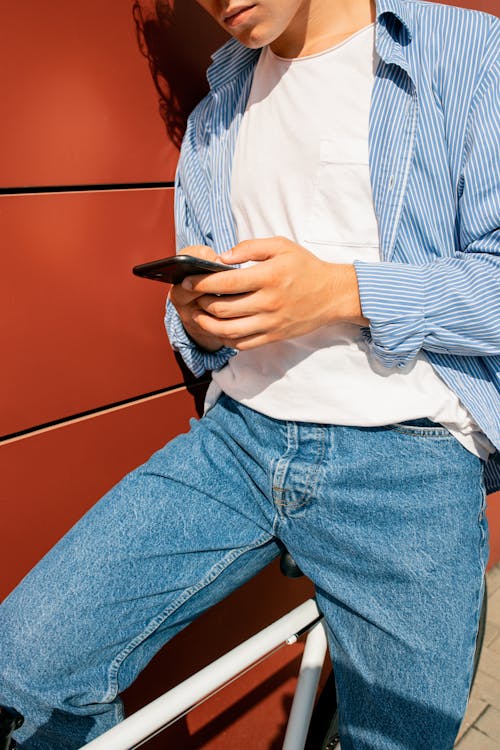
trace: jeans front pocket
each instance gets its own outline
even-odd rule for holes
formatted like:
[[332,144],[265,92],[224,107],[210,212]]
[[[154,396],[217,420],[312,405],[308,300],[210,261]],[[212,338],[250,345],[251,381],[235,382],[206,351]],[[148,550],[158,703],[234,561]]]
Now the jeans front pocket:
[[391,430],[411,436],[429,438],[448,438],[451,440],[457,440],[447,429],[439,423],[431,421],[430,419],[425,418],[423,419],[415,419],[393,424],[387,426],[387,429]]
[[378,227],[373,205],[368,159],[368,143],[362,138],[337,138],[320,140],[320,160],[316,175],[312,203],[306,227],[305,240],[312,243],[378,247]]

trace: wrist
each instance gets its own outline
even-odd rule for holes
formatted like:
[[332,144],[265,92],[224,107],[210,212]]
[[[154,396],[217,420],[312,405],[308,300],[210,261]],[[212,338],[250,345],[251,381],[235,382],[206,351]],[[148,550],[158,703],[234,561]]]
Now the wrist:
[[189,325],[186,321],[182,321],[185,331],[193,342],[199,347],[209,353],[213,353],[222,348],[224,344],[216,337],[210,334],[202,332],[197,326]]
[[350,264],[335,264],[333,269],[334,291],[331,308],[332,312],[332,318],[331,322],[345,322],[355,324],[361,326],[369,326],[369,321],[363,314],[359,291],[358,281],[354,265]]

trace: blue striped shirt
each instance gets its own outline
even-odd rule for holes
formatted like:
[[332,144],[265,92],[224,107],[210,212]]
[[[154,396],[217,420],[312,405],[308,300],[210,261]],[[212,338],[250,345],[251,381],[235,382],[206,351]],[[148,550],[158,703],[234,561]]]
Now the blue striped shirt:
[[[376,46],[380,60],[374,83],[370,117],[369,145],[372,191],[379,227],[381,263],[355,262],[363,313],[371,327],[362,330],[374,355],[387,367],[405,367],[422,348],[440,377],[450,386],[494,445],[500,449],[500,48],[500,20],[485,13],[413,0],[381,0],[377,3]],[[178,251],[190,245],[210,245],[218,254],[237,244],[230,200],[231,167],[239,125],[245,110],[259,50],[251,50],[232,39],[216,52],[207,74],[211,90],[190,116],[176,176],[175,213]],[[166,323],[170,341],[196,375],[222,367],[235,352],[225,347],[212,354],[202,350],[187,335],[171,303],[167,305]],[[500,488],[500,466],[498,449],[486,466],[487,489]]]

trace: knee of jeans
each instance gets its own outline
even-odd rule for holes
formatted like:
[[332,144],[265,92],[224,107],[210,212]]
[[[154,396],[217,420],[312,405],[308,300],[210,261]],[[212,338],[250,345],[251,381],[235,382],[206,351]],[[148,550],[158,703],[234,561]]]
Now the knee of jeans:
[[59,654],[53,654],[33,631],[33,627],[24,627],[25,622],[18,627],[12,626],[4,620],[1,625],[2,635],[2,646],[0,660],[0,678],[11,684],[17,689],[32,695],[42,695],[48,690],[58,671],[57,658]]
[[50,623],[50,618],[40,618],[30,611],[4,605],[0,610],[0,631],[2,635],[2,646],[0,650],[0,678],[24,694],[39,698],[52,694],[56,686],[64,683],[65,675],[70,676],[75,671],[71,652],[76,650],[67,637],[63,640],[57,637],[57,623]]

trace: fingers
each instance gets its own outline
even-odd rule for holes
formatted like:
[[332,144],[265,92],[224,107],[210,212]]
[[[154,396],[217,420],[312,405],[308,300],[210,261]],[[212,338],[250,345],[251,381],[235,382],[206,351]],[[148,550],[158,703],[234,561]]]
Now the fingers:
[[189,276],[185,278],[181,285],[184,289],[202,294],[221,295],[237,295],[255,291],[261,288],[265,284],[267,276],[267,271],[262,269],[259,265],[200,276]]
[[278,337],[273,337],[268,333],[260,333],[247,336],[239,339],[227,340],[224,341],[224,345],[240,351],[247,351],[273,342],[278,340]]
[[207,329],[211,329],[217,328],[220,332],[216,339],[221,342],[221,345],[241,351],[252,349],[280,340],[281,336],[277,332],[268,329],[268,321],[265,317],[257,318],[256,317],[227,320],[218,320],[200,312],[195,315],[196,325],[207,335],[213,336],[215,339],[216,334],[206,334]]
[[287,276],[291,266],[299,267],[304,254],[311,255],[308,251],[282,236],[241,242],[231,250],[217,257],[225,263],[232,264],[242,264],[253,261],[253,265],[202,278],[187,277],[182,284],[185,288],[199,291],[208,294],[233,295],[255,291],[266,286],[275,286]]
[[251,240],[247,240],[239,243],[233,248],[225,253],[221,254],[220,258],[226,263],[233,264],[241,264],[250,261],[260,261],[265,260],[287,251],[292,243],[284,237],[275,237]]
[[221,319],[227,319],[243,317],[257,314],[262,311],[272,309],[266,302],[266,297],[265,293],[257,292],[235,295],[203,295],[199,297],[196,302],[198,308],[214,317]]
[[181,308],[193,302],[197,298],[201,296],[202,292],[192,291],[186,289],[180,284],[176,284],[171,287],[169,294],[169,298],[177,309]]
[[178,254],[187,255],[195,257],[206,260],[215,261],[219,260],[220,256],[211,248],[212,247],[199,245],[200,246],[188,246],[179,251]]
[[[187,305],[203,293],[202,292],[192,291],[187,287],[183,287],[179,284],[175,284],[170,288],[169,297],[176,308]],[[214,261],[218,261],[219,257],[211,247],[199,245],[200,246],[188,246],[182,249],[179,254],[195,257],[205,260]],[[201,276],[198,278],[206,278]]]
[[197,326],[206,334],[214,336],[223,341],[226,346],[236,348],[235,344],[239,341],[249,336],[266,333],[269,326],[269,322],[266,315],[257,315],[226,319],[214,317],[202,310],[198,308],[193,311],[192,319]]
[[248,267],[209,276],[189,276],[181,283],[185,289],[207,294],[232,295],[255,291],[265,285],[275,281],[270,275],[275,264],[264,264],[257,262],[270,260],[291,251],[289,250],[296,245],[282,236],[241,242],[232,249],[221,255],[215,256],[216,260],[229,264],[241,264],[251,261],[256,261],[255,265]]

